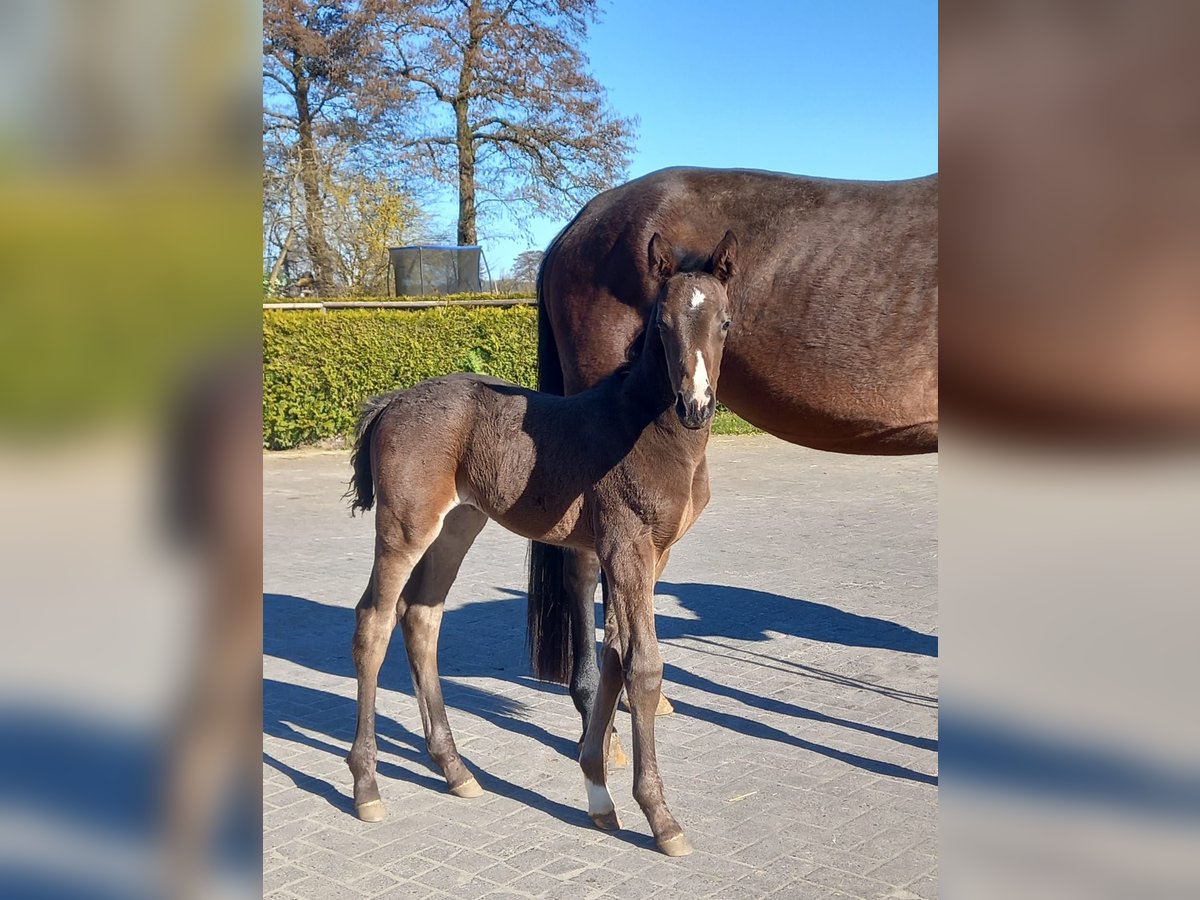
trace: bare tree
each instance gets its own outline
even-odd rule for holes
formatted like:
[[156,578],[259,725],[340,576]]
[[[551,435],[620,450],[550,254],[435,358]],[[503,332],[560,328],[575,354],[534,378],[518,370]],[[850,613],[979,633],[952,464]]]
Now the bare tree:
[[544,255],[542,250],[527,250],[520,253],[515,259],[511,276],[514,281],[525,287],[532,287],[536,281],[538,272]]
[[587,73],[587,59],[580,48],[597,16],[597,0],[394,0],[388,6],[389,45],[394,57],[395,73],[432,105],[425,129],[411,135],[404,145],[419,149],[430,174],[442,178],[453,173],[459,200],[457,235],[459,244],[477,244],[477,218],[481,205],[496,201],[519,223],[530,213],[564,212],[623,178],[627,168],[636,121],[619,117],[608,108],[604,88]]
[[322,152],[322,138],[363,129],[364,111],[372,106],[362,101],[368,87],[378,86],[376,28],[379,3],[374,0],[265,0],[263,26],[264,129],[265,133],[284,132],[286,145],[292,155],[303,198],[303,222],[306,247],[320,295],[329,295],[337,289],[337,259],[327,240],[325,215],[327,165]]
[[270,269],[267,279],[267,295],[276,295],[281,279],[292,267],[298,256],[305,252],[296,243],[302,232],[300,221],[302,216],[299,181],[295,154],[273,133],[263,142],[263,238],[264,270]]

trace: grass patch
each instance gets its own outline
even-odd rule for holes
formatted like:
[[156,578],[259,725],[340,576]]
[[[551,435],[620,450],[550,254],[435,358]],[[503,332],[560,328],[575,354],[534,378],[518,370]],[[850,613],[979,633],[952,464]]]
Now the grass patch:
[[758,434],[762,431],[724,407],[718,407],[713,419],[711,430],[713,434],[722,435],[733,435]]

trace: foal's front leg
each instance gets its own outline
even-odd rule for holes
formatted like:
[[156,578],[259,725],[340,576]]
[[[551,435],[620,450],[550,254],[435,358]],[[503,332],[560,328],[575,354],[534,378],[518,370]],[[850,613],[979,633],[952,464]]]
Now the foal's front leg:
[[[663,665],[657,644],[654,625],[653,588],[658,559],[654,546],[648,539],[634,546],[623,540],[600,557],[611,586],[610,607],[606,615],[605,654],[601,671],[601,689],[591,724],[596,726],[605,708],[600,705],[611,689],[614,701],[619,685],[614,663],[619,662],[632,717],[634,769],[634,795],[646,816],[659,848],[670,857],[689,854],[692,848],[666,804],[655,752],[655,717],[661,690]],[[589,745],[585,739],[585,754],[581,759],[589,785],[589,806],[591,812],[592,777],[596,772],[594,755],[588,756]],[[589,727],[589,737],[596,738]]]

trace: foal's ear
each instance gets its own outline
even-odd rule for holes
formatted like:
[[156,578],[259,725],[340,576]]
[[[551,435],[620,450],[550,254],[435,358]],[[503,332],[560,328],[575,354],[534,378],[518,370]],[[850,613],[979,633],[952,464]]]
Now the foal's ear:
[[668,241],[660,233],[655,232],[650,241],[648,253],[649,265],[649,272],[652,278],[664,281],[676,273],[677,263],[674,250]]
[[737,238],[731,230],[727,230],[724,236],[712,253],[707,266],[707,271],[715,277],[723,284],[727,283],[736,272],[736,264],[738,245]]

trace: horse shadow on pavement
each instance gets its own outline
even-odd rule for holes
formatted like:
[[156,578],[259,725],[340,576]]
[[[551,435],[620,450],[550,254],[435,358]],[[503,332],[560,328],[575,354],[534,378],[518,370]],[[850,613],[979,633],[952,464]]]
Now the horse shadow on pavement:
[[[565,709],[572,709],[564,687],[537,682],[529,673],[525,644],[523,592],[498,588],[499,598],[447,608],[439,641],[439,664],[446,707],[473,714],[501,729],[531,738],[574,761],[578,735],[552,733],[529,717],[527,705],[505,694],[488,691],[459,679],[489,677],[555,696]],[[719,639],[766,640],[770,631],[800,635],[818,641],[931,655],[936,653],[936,639],[888,621],[839,612],[836,608],[739,587],[660,583],[659,593],[675,596],[695,618],[658,615],[657,625],[661,639],[693,638],[719,644]],[[355,676],[350,650],[355,610],[289,595],[263,594],[263,653],[320,672],[348,678]],[[264,733],[343,758],[355,731],[354,697],[266,678],[263,697]],[[821,754],[878,774],[925,783],[936,783],[936,776],[814,743],[772,726],[723,710],[676,702],[679,713],[721,727]],[[937,742],[838,718],[768,697],[763,697],[668,664],[664,678],[757,709],[800,719],[834,724],[937,753]],[[425,753],[423,735],[378,712],[379,775],[444,791],[441,775]],[[590,827],[585,814],[473,767],[485,788],[545,811],[565,821]],[[266,755],[265,760],[299,786],[350,814],[353,802],[342,789]],[[414,695],[402,639],[397,632],[378,676],[381,690]],[[786,671],[843,684],[850,680],[793,663]],[[863,682],[860,686],[884,694],[888,689]],[[603,622],[597,603],[598,628]]]
[[834,606],[748,588],[714,584],[660,582],[656,585],[656,594],[675,597],[695,618],[657,616],[656,627],[659,639],[686,637],[729,638],[739,640],[768,640],[770,631],[829,644],[894,651],[933,657],[938,656],[938,638],[885,619],[851,613]]

